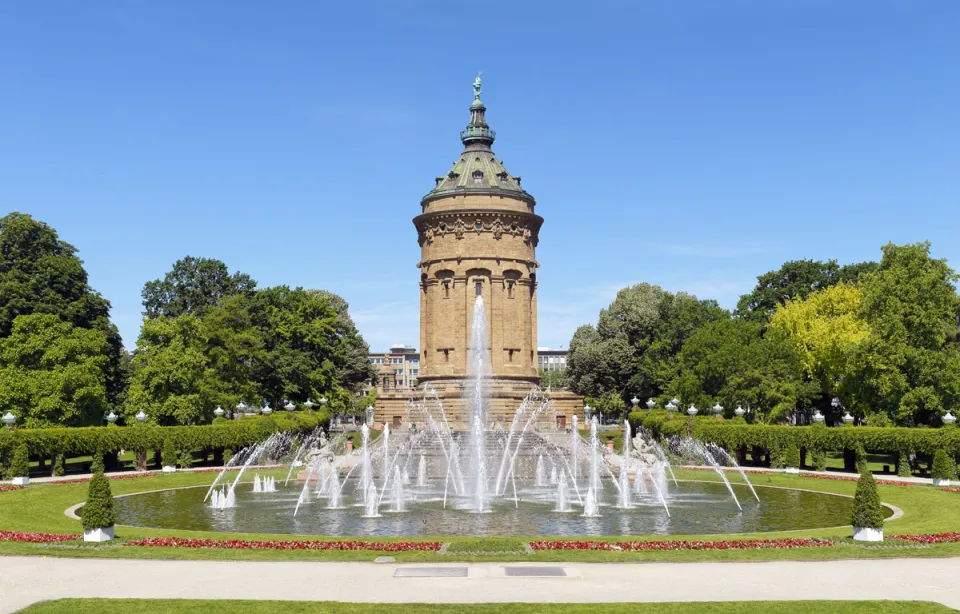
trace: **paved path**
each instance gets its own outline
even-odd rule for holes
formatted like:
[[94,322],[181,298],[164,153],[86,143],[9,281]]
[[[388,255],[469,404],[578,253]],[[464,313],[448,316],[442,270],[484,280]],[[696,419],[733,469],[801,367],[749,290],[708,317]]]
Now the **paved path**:
[[[613,563],[529,564],[525,566],[564,567],[568,577],[537,578],[505,577],[503,567],[525,564],[472,563],[394,564],[322,562],[160,561],[21,557],[0,557],[0,613],[13,612],[37,601],[68,597],[332,600],[337,601],[463,603],[504,602],[625,602],[846,599],[851,600],[883,599],[936,601],[960,609],[960,558],[862,560],[813,562],[717,563]],[[466,578],[398,578],[393,575],[399,567],[468,567]]]

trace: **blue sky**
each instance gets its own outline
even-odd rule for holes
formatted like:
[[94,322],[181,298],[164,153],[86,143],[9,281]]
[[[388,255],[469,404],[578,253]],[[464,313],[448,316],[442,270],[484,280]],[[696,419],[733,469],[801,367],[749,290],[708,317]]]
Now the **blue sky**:
[[540,346],[565,345],[578,324],[591,322],[621,287],[642,280],[716,299],[727,308],[752,287],[756,276],[791,259],[877,260],[881,244],[931,240],[934,254],[960,268],[960,35],[960,4],[954,0],[595,0],[591,2],[245,1],[59,1],[0,3],[0,210],[27,212],[52,225],[80,251],[94,287],[112,302],[114,319],[131,349],[140,330],[140,289],[186,254],[218,258],[260,282],[329,289],[346,297],[361,331],[375,350],[396,343],[418,344],[417,243],[412,223],[421,198],[461,151],[457,132],[467,123],[473,77],[482,69],[489,122],[499,135],[494,150],[537,200],[544,222],[538,251]]

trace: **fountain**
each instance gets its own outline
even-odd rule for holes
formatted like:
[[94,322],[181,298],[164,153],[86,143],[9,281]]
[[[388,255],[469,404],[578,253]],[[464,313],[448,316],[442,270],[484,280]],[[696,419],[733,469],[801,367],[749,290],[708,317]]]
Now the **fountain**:
[[[581,436],[578,417],[574,414],[570,432],[555,427],[558,421],[548,397],[535,388],[521,401],[510,420],[490,423],[490,361],[483,298],[479,297],[474,302],[467,360],[469,378],[463,394],[468,419],[465,430],[452,429],[439,396],[428,383],[409,404],[406,419],[424,427],[408,438],[391,437],[390,425],[385,424],[380,438],[372,439],[369,426],[361,425],[362,442],[354,458],[336,456],[345,446],[345,434],[328,441],[322,429],[298,438],[277,433],[262,443],[238,452],[207,492],[212,511],[243,505],[248,495],[290,506],[303,527],[327,517],[338,518],[336,526],[320,529],[331,535],[345,529],[361,534],[380,535],[396,530],[367,519],[362,527],[351,520],[381,518],[381,508],[392,516],[390,527],[408,526],[410,522],[437,522],[448,531],[462,523],[467,534],[483,534],[484,521],[463,520],[464,513],[491,513],[518,520],[505,522],[514,526],[531,523],[529,518],[577,510],[592,521],[579,530],[626,532],[634,521],[646,531],[672,531],[671,503],[680,502],[679,509],[716,509],[718,513],[736,513],[742,506],[721,465],[734,466],[752,490],[746,476],[724,450],[687,438],[673,438],[661,444],[648,432],[623,422],[623,447],[617,452],[602,445],[597,415],[587,421],[588,434]],[[299,492],[277,487],[275,476],[254,474],[251,489],[234,493],[245,471],[264,460],[286,456],[291,462],[284,484],[292,478],[295,466],[304,468],[297,475]],[[677,481],[670,460],[694,458],[720,475],[721,483],[705,486]],[[227,469],[239,469],[231,484],[217,486]],[[579,531],[566,522],[561,525],[566,533]],[[656,518],[655,525],[645,525],[643,518]],[[621,523],[614,527],[606,526],[610,519]]]

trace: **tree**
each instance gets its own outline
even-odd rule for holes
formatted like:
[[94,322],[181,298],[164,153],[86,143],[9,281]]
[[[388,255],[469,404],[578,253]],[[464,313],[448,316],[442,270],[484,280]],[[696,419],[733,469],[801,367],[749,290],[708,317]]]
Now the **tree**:
[[842,281],[856,283],[861,276],[877,268],[877,263],[869,262],[839,266],[835,260],[826,261],[799,260],[785,263],[780,269],[766,273],[758,277],[758,282],[752,292],[740,298],[736,311],[739,316],[756,321],[766,321],[775,311],[778,305],[784,305],[788,300],[803,299],[815,292],[829,287]]
[[100,471],[95,472],[89,483],[87,501],[81,511],[82,524],[85,531],[109,528],[115,526],[115,516],[114,503],[109,480],[104,474],[101,467]]
[[567,361],[571,389],[579,394],[598,398],[608,392],[613,392],[626,402],[635,395],[644,398],[660,395],[677,374],[676,357],[686,340],[699,328],[714,321],[728,316],[714,301],[703,301],[684,293],[673,294],[664,291],[658,286],[643,283],[621,290],[608,308],[601,311],[596,327],[590,325],[579,327],[571,341]]
[[54,229],[28,215],[14,212],[0,219],[0,339],[12,334],[15,319],[19,316],[35,314],[50,314],[80,329],[96,330],[105,334],[109,345],[105,353],[108,360],[103,366],[107,400],[112,407],[118,407],[126,387],[125,374],[121,364],[123,348],[120,336],[116,328],[109,320],[110,304],[89,286],[87,274],[73,246],[61,240]]
[[825,393],[833,393],[835,383],[847,375],[849,362],[857,345],[869,337],[870,327],[860,316],[862,293],[856,286],[842,282],[808,295],[806,299],[795,299],[778,306],[770,320],[770,327],[781,330],[796,346],[800,365],[807,377],[818,382]]
[[870,471],[863,471],[858,480],[855,493],[851,523],[854,528],[867,528],[879,530],[883,528],[884,518],[882,507],[877,491],[876,481]]
[[142,409],[154,423],[161,425],[182,425],[209,422],[218,394],[218,382],[206,354],[208,339],[201,320],[191,314],[172,318],[162,316],[152,319],[145,319],[132,361],[133,370],[125,413],[128,421],[132,423],[134,415]]
[[743,319],[725,319],[710,323],[696,331],[684,345],[677,359],[678,375],[668,387],[669,394],[704,409],[718,402],[729,411],[739,405],[752,408],[754,419],[760,422],[779,422],[811,394],[810,387],[802,381],[796,351],[792,343],[778,331],[765,331],[761,324]]
[[948,453],[944,449],[940,448],[934,454],[931,477],[937,480],[957,480],[957,466]]
[[342,346],[335,360],[337,368],[337,378],[343,386],[354,392],[361,386],[369,382],[376,384],[377,374],[369,360],[369,346],[360,335],[349,313],[349,306],[346,300],[334,293],[324,290],[307,290],[308,293],[326,300],[336,313],[336,333],[341,340]]
[[562,368],[553,370],[539,369],[540,387],[545,390],[549,388],[566,388],[569,384],[569,376],[566,368]]
[[28,450],[25,444],[19,443],[14,449],[8,472],[9,478],[24,477],[29,477],[29,455]]
[[144,315],[150,318],[155,318],[160,316],[175,317],[186,314],[202,316],[222,299],[235,294],[248,294],[254,290],[256,283],[249,275],[241,273],[230,274],[226,265],[220,260],[187,256],[174,263],[172,270],[166,274],[164,278],[146,282],[142,292]]
[[960,350],[954,342],[960,310],[960,302],[954,286],[958,277],[945,260],[931,258],[929,242],[904,246],[889,245],[883,246],[883,257],[878,270],[863,277],[861,283],[863,295],[861,314],[874,333],[857,350],[851,362],[855,367],[846,389],[848,398],[861,406],[885,412],[899,425],[936,424],[948,408],[960,405]]
[[84,329],[62,320],[56,314],[37,314],[18,316],[14,321],[10,335],[0,340],[0,407],[10,408],[23,419],[22,425],[28,428],[63,426],[100,425],[108,402],[108,379],[111,345],[103,329]]

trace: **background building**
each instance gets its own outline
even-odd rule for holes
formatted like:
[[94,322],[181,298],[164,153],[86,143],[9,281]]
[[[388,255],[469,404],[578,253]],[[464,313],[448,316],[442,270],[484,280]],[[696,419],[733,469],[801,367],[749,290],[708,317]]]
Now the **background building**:
[[551,350],[548,348],[538,348],[537,353],[538,369],[542,370],[551,371],[561,370],[566,368],[567,350]]
[[378,389],[385,392],[390,391],[412,390],[417,382],[420,372],[420,355],[416,348],[405,345],[393,345],[388,352],[373,352],[368,355],[370,363],[374,366],[379,375]]

